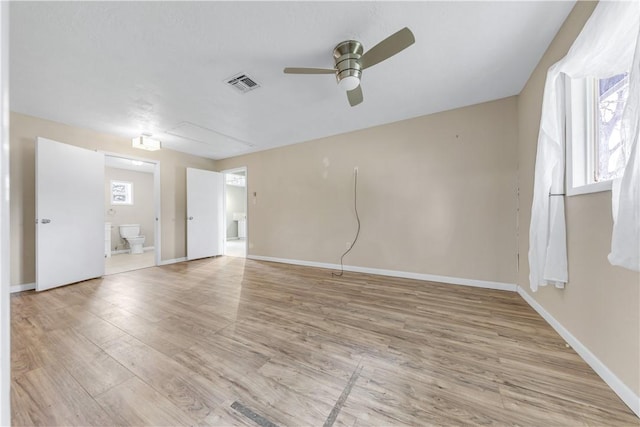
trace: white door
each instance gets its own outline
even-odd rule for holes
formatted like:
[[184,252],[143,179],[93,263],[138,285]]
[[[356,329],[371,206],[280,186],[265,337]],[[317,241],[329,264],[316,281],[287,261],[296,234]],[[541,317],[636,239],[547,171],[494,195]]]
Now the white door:
[[36,149],[36,290],[40,291],[104,275],[104,154],[42,138],[38,138]]
[[223,218],[223,184],[223,174],[215,172],[190,168],[187,168],[187,260],[221,255],[223,251]]

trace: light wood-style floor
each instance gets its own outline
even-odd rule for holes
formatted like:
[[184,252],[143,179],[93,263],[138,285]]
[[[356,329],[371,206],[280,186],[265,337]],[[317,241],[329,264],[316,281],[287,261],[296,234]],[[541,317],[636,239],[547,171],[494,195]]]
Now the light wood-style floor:
[[12,418],[15,425],[226,425],[270,426],[495,425],[549,426],[554,425],[638,425],[638,419],[560,337],[515,293],[351,273],[337,279],[326,270],[254,261],[232,257],[220,257],[117,274],[37,294],[30,292],[12,295]]
[[225,240],[225,255],[227,256],[242,257],[246,257],[246,239],[235,239],[233,240]]
[[128,253],[111,255],[111,257],[105,258],[105,275],[115,274],[155,266],[155,253],[153,250],[147,251],[141,254],[130,254]]

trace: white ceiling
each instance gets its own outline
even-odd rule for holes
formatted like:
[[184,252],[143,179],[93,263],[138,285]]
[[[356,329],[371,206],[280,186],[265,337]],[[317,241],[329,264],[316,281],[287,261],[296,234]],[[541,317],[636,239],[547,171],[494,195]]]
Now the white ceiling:
[[[164,147],[216,159],[309,140],[518,94],[575,2],[546,2],[182,2],[12,2],[10,12],[10,104],[13,111],[130,138],[145,132],[162,141]],[[364,71],[362,82],[365,103],[351,108],[332,75],[284,75],[283,67],[332,67],[332,48],[341,41],[353,38],[363,43],[365,51],[389,35],[406,26],[415,33],[416,43],[396,56]],[[242,95],[224,84],[225,79],[242,71],[260,83],[260,88]]]

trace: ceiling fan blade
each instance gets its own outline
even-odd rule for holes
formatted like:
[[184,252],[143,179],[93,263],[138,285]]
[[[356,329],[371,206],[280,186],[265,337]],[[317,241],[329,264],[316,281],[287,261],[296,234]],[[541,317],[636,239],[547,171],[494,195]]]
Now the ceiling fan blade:
[[291,74],[336,74],[336,69],[312,68],[302,68],[288,67],[284,69],[284,73]]
[[415,40],[414,36],[410,29],[406,27],[388,37],[364,53],[360,59],[363,70],[379,63],[398,53],[413,44]]
[[357,105],[363,102],[363,93],[360,85],[358,85],[355,89],[348,91],[347,92],[347,97],[349,102],[352,107]]

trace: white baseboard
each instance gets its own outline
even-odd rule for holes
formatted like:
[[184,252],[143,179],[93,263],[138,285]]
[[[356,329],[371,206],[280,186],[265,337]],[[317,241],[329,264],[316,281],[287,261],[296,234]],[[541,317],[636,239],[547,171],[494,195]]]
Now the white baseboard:
[[[344,265],[344,271],[348,271],[393,277],[406,278],[425,281],[429,281],[450,284],[486,288],[500,290],[512,291],[514,292],[518,289],[516,284],[461,278],[409,272],[363,267]],[[320,263],[318,262],[276,258],[254,255],[248,255],[247,258],[256,260],[289,264],[338,270],[341,268],[339,264]]]
[[29,284],[11,285],[10,288],[10,293],[22,292],[23,291],[34,290],[35,288],[35,283],[27,283]]
[[168,265],[181,262],[187,261],[187,259],[186,257],[182,257],[182,258],[171,259],[165,260],[161,260],[159,264],[160,265]]
[[578,354],[605,382],[623,401],[639,418],[640,416],[640,396],[636,395],[633,390],[625,384],[602,362],[584,345],[565,328],[532,297],[522,288],[518,286],[517,292],[532,308],[552,326],[558,333]]

